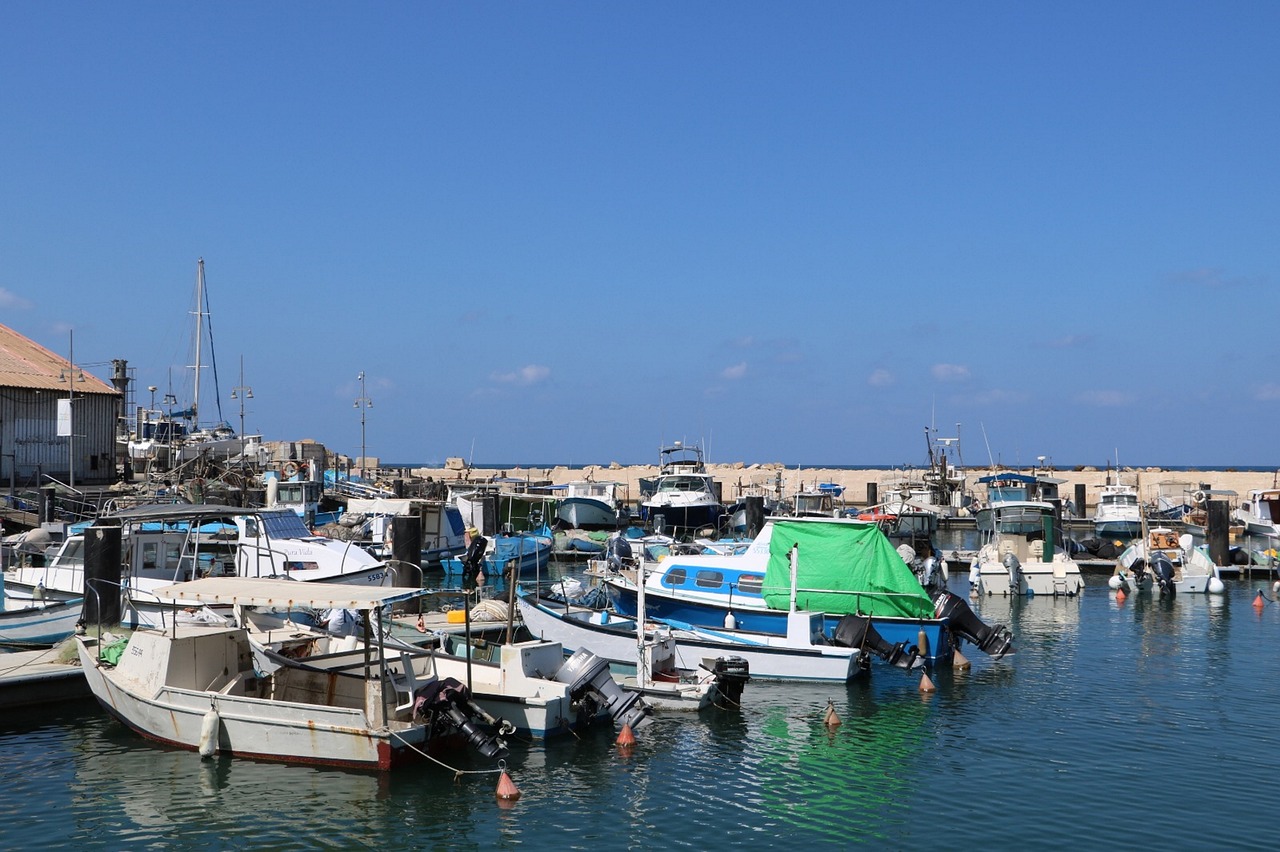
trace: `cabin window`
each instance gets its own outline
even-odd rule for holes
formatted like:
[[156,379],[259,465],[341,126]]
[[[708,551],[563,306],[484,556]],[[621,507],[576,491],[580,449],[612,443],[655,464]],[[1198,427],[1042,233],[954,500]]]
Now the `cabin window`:
[[672,586],[679,586],[685,583],[687,576],[686,568],[672,568],[665,573],[662,580],[663,585]]
[[698,571],[695,577],[695,585],[700,588],[721,588],[724,584],[724,576],[722,572],[705,570]]
[[255,518],[245,518],[245,534],[246,538],[255,538],[259,536],[258,524]]
[[739,577],[737,587],[740,592],[756,595],[761,594],[764,576],[751,574],[744,574]]

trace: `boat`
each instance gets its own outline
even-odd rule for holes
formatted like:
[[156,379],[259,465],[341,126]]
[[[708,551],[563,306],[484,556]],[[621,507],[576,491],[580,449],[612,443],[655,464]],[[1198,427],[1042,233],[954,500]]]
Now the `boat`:
[[[554,510],[551,498],[544,493],[504,491],[464,486],[451,496],[465,524],[476,529],[488,539],[483,572],[490,577],[507,576],[513,569],[516,577],[533,576],[548,569],[555,542],[554,532],[546,520]],[[460,576],[464,570],[463,561],[455,555],[440,562],[447,575]],[[504,512],[505,520],[494,530],[500,512]]]
[[[433,678],[456,680],[466,686],[475,704],[496,720],[500,733],[543,739],[571,733],[603,719],[640,729],[648,723],[651,705],[641,697],[629,696],[598,675],[603,662],[584,652],[570,667],[561,644],[539,640],[483,644],[488,654],[482,653],[465,637],[437,634],[424,636],[424,645],[411,644],[391,633],[383,633],[380,644],[391,656],[389,664],[399,674],[424,683]],[[317,613],[305,607],[282,612],[279,603],[263,612],[237,606],[236,623],[248,629],[251,642],[263,658],[256,663],[259,672],[272,669],[278,656],[305,663],[309,667],[331,671],[353,671],[364,665],[366,643],[362,639],[364,627],[360,613],[343,610]],[[204,593],[199,600],[212,600],[209,581],[200,581]],[[223,601],[239,587],[233,586],[216,600]],[[169,594],[181,596],[185,589],[176,589]],[[234,581],[253,585],[259,581]],[[435,593],[424,590],[421,597]]]
[[614,530],[626,525],[630,517],[625,498],[626,484],[615,481],[596,481],[587,479],[571,481],[557,488],[556,518],[559,526],[570,529],[593,530]]
[[1045,517],[1045,524],[1041,529],[1026,533],[993,531],[971,561],[969,578],[971,595],[1038,595],[1074,597],[1084,590],[1085,584],[1079,566],[1060,542],[1057,532],[1059,525],[1051,513]]
[[[449,678],[417,678],[411,669],[396,666],[399,654],[363,653],[358,664],[350,668],[320,668],[276,654],[270,672],[259,671],[246,627],[174,624],[165,629],[141,628],[122,638],[103,632],[76,636],[78,655],[90,690],[107,712],[147,739],[201,753],[360,769],[390,770],[426,758],[433,752],[470,745],[487,759],[505,756],[506,743],[492,730],[496,721],[477,707],[465,685]],[[215,578],[163,588],[156,593],[176,606],[182,601],[201,600],[236,606],[278,606],[285,601],[320,609],[356,609],[379,620],[384,607],[415,600],[424,590],[395,587],[371,587]]]
[[1038,468],[1029,475],[1008,469],[979,478],[978,483],[986,486],[986,501],[975,508],[977,530],[989,533],[995,531],[1019,534],[1026,534],[1043,528],[1044,518],[1056,514],[1055,502],[1059,500],[1059,488],[1066,480],[1050,476],[1046,471]]
[[[1007,629],[983,625],[960,599],[943,590],[930,597],[876,524],[843,519],[772,519],[744,552],[732,555],[671,553],[645,579],[646,617],[713,630],[728,626],[757,633],[786,635],[789,612],[796,610],[824,613],[822,633],[830,639],[844,614],[869,615],[876,630],[889,644],[915,644],[928,663],[947,662],[954,652],[953,636],[969,640],[996,658],[1012,652],[1012,641]],[[624,571],[601,578],[615,611],[634,618],[639,610],[636,582]],[[799,555],[793,581],[790,550],[798,547]]]
[[909,467],[889,477],[878,486],[879,494],[886,504],[905,503],[945,517],[954,517],[969,512],[972,500],[967,488],[967,475],[962,463],[957,463],[948,457],[954,444],[957,457],[959,454],[958,423],[956,437],[939,437],[935,428],[925,427],[926,446],[928,455],[928,467],[922,470]]
[[1253,536],[1280,537],[1280,488],[1254,489],[1248,491],[1246,497],[1234,511],[1234,517],[1244,525],[1246,534]]
[[[121,565],[109,566],[127,602],[126,621],[153,626],[162,623],[163,608],[154,595],[157,588],[204,577],[279,577],[308,582],[333,582],[372,586],[391,585],[398,569],[377,559],[353,543],[317,536],[308,531],[299,516],[290,509],[250,509],[212,504],[154,504],[128,508],[102,516],[97,524],[119,530]],[[69,600],[86,595],[87,531],[82,525],[68,534],[51,559],[21,563],[5,572],[5,594],[20,600]],[[104,594],[99,587],[92,594]]]
[[1152,592],[1159,596],[1170,596],[1194,594],[1223,594],[1225,587],[1217,567],[1201,546],[1196,546],[1192,535],[1188,533],[1179,534],[1167,527],[1156,527],[1147,530],[1146,535],[1132,542],[1118,557],[1115,571],[1108,580],[1109,587],[1114,590],[1124,589],[1127,593]]
[[670,446],[660,448],[659,456],[659,474],[654,480],[641,480],[640,516],[658,532],[677,535],[709,528],[718,528],[725,519],[726,511],[720,499],[718,487],[706,468],[701,447],[676,441]]
[[1138,491],[1134,486],[1117,482],[1104,484],[1096,506],[1093,522],[1096,536],[1100,539],[1115,539],[1125,542],[1141,537],[1141,530],[1143,522],[1143,510],[1139,503]]
[[17,600],[5,597],[3,608],[0,612],[0,645],[12,648],[28,648],[52,646],[72,635],[80,621],[83,601],[78,598],[63,600],[31,601]]
[[[859,634],[851,633],[858,625],[851,621],[840,645],[822,636],[823,614],[797,611],[788,615],[786,634],[755,633],[734,628],[712,629],[658,619],[648,619],[644,626],[645,643],[671,647],[672,666],[685,676],[700,669],[714,673],[733,668],[725,661],[740,658],[751,677],[765,680],[845,682],[856,678],[866,671],[873,653],[905,669],[920,662],[914,646],[890,646],[871,628],[869,619],[852,616],[865,630]],[[539,596],[524,588],[516,590],[522,618],[530,633],[560,642],[567,648],[585,648],[619,666],[635,665],[638,623],[635,618]]]
[[802,488],[793,495],[791,517],[820,517],[824,518],[839,517],[844,511],[843,497],[844,487],[836,483],[817,483],[807,488]]

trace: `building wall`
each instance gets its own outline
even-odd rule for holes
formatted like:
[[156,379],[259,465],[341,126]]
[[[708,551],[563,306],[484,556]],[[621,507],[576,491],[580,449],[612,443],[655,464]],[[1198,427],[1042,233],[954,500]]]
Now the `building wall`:
[[12,482],[19,487],[39,485],[41,477],[50,476],[65,483],[71,480],[70,452],[74,447],[74,480],[76,484],[103,484],[115,481],[117,394],[76,394],[73,403],[73,439],[57,435],[57,400],[67,396],[42,389],[0,387],[0,486],[6,487]]

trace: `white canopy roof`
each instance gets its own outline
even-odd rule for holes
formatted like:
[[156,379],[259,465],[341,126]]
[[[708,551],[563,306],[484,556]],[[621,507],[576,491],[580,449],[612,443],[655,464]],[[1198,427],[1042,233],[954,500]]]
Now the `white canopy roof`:
[[378,609],[385,605],[432,594],[429,590],[406,587],[387,587],[256,578],[204,578],[156,589],[155,594],[162,599],[176,601],[194,601],[210,605],[231,605],[285,607],[307,607],[319,609],[352,609],[357,610]]

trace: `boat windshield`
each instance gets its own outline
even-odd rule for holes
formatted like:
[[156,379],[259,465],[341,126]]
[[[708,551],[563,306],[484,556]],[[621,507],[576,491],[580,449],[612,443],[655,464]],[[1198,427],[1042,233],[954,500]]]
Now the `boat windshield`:
[[701,491],[707,490],[706,484],[703,478],[695,476],[667,476],[662,479],[658,487],[658,492],[678,492]]

